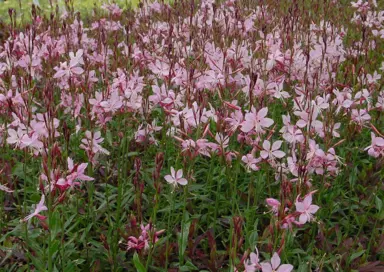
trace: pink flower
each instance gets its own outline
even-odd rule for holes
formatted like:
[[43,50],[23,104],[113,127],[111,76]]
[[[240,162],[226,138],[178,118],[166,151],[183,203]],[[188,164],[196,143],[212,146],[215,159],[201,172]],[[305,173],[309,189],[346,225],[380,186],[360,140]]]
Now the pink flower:
[[73,161],[72,159],[68,157],[67,161],[68,165],[68,170],[70,174],[67,176],[65,181],[66,183],[66,185],[71,186],[79,184],[78,182],[75,182],[76,180],[89,181],[95,180],[93,178],[88,176],[84,174],[84,172],[88,165],[88,163],[83,163],[74,165]]
[[23,136],[24,136],[24,133],[19,127],[17,131],[13,129],[9,128],[11,129],[8,129],[8,134],[9,136],[6,141],[7,141],[8,144],[15,144],[16,148],[17,147],[21,144]]
[[57,71],[53,77],[54,78],[68,78],[72,76],[73,75],[81,75],[84,71],[84,69],[80,67],[79,66],[84,64],[83,57],[83,51],[84,50],[80,49],[75,54],[72,52],[69,53],[71,60],[70,58],[70,63],[64,62],[60,63],[60,67],[53,68]]
[[272,208],[272,212],[276,215],[277,215],[279,207],[280,207],[281,203],[277,200],[273,198],[267,198],[266,201],[269,207],[270,206]]
[[39,214],[40,212],[48,210],[48,208],[44,205],[45,201],[45,196],[46,195],[42,194],[40,202],[36,205],[34,212],[29,215],[26,217],[25,217],[23,221],[28,221],[32,218],[36,216],[37,217],[42,220],[46,218],[46,217]]
[[352,111],[352,115],[351,116],[352,120],[359,124],[359,125],[363,125],[364,124],[371,119],[371,117],[366,110],[362,109],[358,110],[357,109],[353,109]]
[[101,153],[108,155],[110,154],[108,150],[104,149],[100,144],[105,140],[101,137],[101,133],[102,132],[98,131],[92,134],[89,130],[85,132],[86,138],[81,139],[82,145],[81,143],[80,148],[92,153],[92,154]]
[[256,158],[251,154],[247,154],[247,155],[242,157],[242,161],[245,163],[248,170],[251,169],[254,171],[258,171],[259,169],[258,165],[257,165],[261,160],[260,158]]
[[160,76],[168,76],[170,71],[170,67],[166,62],[162,61],[161,61],[157,59],[155,62],[149,63],[148,67],[152,72],[153,73]]
[[167,175],[164,177],[166,181],[176,187],[179,183],[181,185],[185,185],[188,183],[186,179],[182,177],[183,175],[183,170],[181,169],[177,170],[177,173],[173,167],[171,167],[171,175]]
[[222,135],[224,134],[218,133],[215,135],[215,139],[216,141],[219,145],[221,147],[224,149],[228,147],[229,143],[229,137],[227,136]]
[[272,144],[272,148],[271,149],[271,144],[268,140],[264,140],[263,145],[264,151],[263,149],[260,153],[260,156],[264,159],[270,158],[269,159],[279,158],[279,159],[284,157],[285,155],[285,153],[278,149],[281,147],[282,143],[282,141],[277,141]]
[[38,140],[38,135],[35,133],[34,132],[30,138],[26,133],[22,138],[20,146],[21,150],[22,149],[25,147],[31,147],[37,149],[41,149],[43,148],[43,144],[42,142]]
[[229,127],[228,130],[228,134],[232,134],[236,131],[243,121],[243,115],[241,111],[242,110],[236,110],[235,112],[231,113],[230,117],[228,117],[224,120],[228,123]]
[[[162,234],[165,230],[155,231],[151,224],[147,224],[146,226],[142,225],[140,226],[141,230],[141,235],[137,238],[133,236],[128,237],[127,250],[134,249],[138,251],[144,249],[144,250],[148,250],[150,245],[150,241],[154,244],[159,240],[158,236]],[[150,232],[154,230],[154,234],[151,241],[150,240]]]
[[106,112],[110,112],[114,113],[119,110],[122,106],[123,105],[122,98],[119,96],[117,91],[113,91],[111,94],[110,98],[106,101],[102,101],[100,104],[100,105],[105,111]]
[[5,186],[0,184],[0,190],[8,193],[12,193],[14,191],[9,188]]
[[259,261],[259,254],[257,248],[256,249],[256,253],[252,252],[250,254],[250,258],[244,261],[245,272],[255,272],[260,266]]
[[278,254],[275,252],[270,262],[265,262],[261,263],[262,271],[265,272],[289,272],[293,270],[293,266],[289,264],[285,264],[279,265],[281,264],[281,260]]
[[372,141],[370,146],[366,147],[365,150],[368,150],[368,154],[373,157],[377,159],[380,155],[384,156],[384,138],[380,137],[376,137],[374,133],[371,133],[371,137]]
[[315,214],[319,208],[319,206],[310,204],[312,203],[312,194],[315,192],[311,192],[305,197],[303,202],[298,201],[298,199],[297,199],[295,204],[297,212],[300,212],[299,223],[304,224],[308,221],[309,222],[312,220],[314,212]]
[[266,118],[266,116],[268,112],[268,108],[266,107],[257,112],[255,108],[253,107],[252,106],[251,112],[246,113],[245,116],[245,120],[242,124],[241,130],[246,133],[247,133],[254,129],[257,133],[262,133],[264,132],[263,128],[267,128],[271,126],[274,122],[271,118]]
[[72,52],[69,53],[70,59],[70,67],[74,67],[80,65],[84,65],[83,54],[84,53],[82,49],[79,49],[76,53]]
[[7,139],[7,143],[10,144],[15,144],[16,147],[20,147],[20,149],[22,149],[26,147],[31,147],[36,149],[40,149],[43,148],[43,144],[38,138],[38,134],[34,132],[31,136],[31,137],[19,127],[17,131],[13,129],[8,129],[8,132],[9,136]]

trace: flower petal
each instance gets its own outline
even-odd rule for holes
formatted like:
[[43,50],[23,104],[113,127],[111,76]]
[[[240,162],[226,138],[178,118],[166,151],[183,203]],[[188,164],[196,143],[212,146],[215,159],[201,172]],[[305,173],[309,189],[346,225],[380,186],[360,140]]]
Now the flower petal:
[[270,151],[271,145],[269,141],[268,140],[264,140],[262,147],[263,145],[263,147],[266,151]]
[[271,257],[271,263],[272,267],[274,270],[278,268],[281,262],[281,260],[278,254],[275,252],[273,255],[272,259]]
[[285,264],[281,265],[277,271],[278,272],[291,272],[293,270],[293,266],[289,264]]
[[272,153],[275,157],[279,158],[283,158],[285,156],[285,152],[278,150],[277,151],[273,151]]
[[280,139],[279,141],[275,141],[272,146],[272,151],[274,151],[280,149],[281,145],[282,145],[282,141]]
[[178,183],[181,185],[187,185],[188,181],[184,178],[180,178],[182,179],[178,179],[177,182]]

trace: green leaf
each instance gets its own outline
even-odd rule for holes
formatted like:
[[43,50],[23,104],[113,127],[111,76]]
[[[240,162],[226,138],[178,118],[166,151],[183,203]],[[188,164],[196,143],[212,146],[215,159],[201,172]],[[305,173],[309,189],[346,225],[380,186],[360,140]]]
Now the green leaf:
[[112,135],[110,130],[108,129],[106,132],[106,142],[110,145],[108,146],[112,146]]
[[64,272],[71,272],[76,270],[75,266],[71,261],[69,264],[68,263],[64,269]]
[[49,247],[49,251],[51,256],[54,256],[58,251],[60,244],[59,240],[55,240],[53,241],[52,241]]
[[178,233],[179,253],[179,258],[184,255],[187,245],[188,238],[190,225],[191,223],[189,219],[189,215],[187,212],[184,214],[184,218],[182,224],[182,231],[179,235]]
[[258,239],[258,234],[257,230],[252,231],[249,235],[247,241],[248,239],[249,246],[252,250],[256,246]]
[[377,196],[375,198],[375,204],[378,211],[381,212],[383,205],[383,203],[381,199]]
[[300,264],[297,270],[297,272],[304,272],[309,271],[308,265],[304,263]]
[[133,257],[133,261],[134,265],[138,272],[146,272],[146,270],[143,264],[141,263],[139,258],[136,252],[135,253]]
[[28,252],[26,253],[29,259],[32,260],[33,265],[37,268],[38,271],[46,271],[43,258],[39,258],[34,256]]
[[349,259],[349,262],[351,262],[355,259],[359,257],[365,253],[365,250],[361,250],[361,251],[356,252],[351,255]]
[[51,239],[54,240],[61,229],[61,225],[60,216],[59,212],[55,211],[54,212],[53,211],[48,219],[49,221],[49,228],[51,232]]
[[179,269],[179,271],[195,271],[199,270],[194,264],[189,261],[188,261],[184,264],[186,265],[181,266]]

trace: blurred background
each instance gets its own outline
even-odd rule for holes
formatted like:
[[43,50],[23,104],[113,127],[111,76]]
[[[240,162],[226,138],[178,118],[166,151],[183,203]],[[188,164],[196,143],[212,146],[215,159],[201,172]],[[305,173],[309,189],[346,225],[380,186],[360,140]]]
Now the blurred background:
[[0,0],[0,21],[9,21],[8,9],[13,8],[16,12],[18,19],[26,19],[30,16],[31,8],[32,4],[34,4],[44,11],[48,12],[56,9],[56,5],[58,5],[60,12],[65,11],[66,3],[73,7],[75,11],[79,11],[83,13],[91,12],[94,6],[99,7],[104,3],[116,3],[122,8],[126,7],[130,5],[134,7],[136,6],[140,0],[115,0],[111,1],[101,0]]

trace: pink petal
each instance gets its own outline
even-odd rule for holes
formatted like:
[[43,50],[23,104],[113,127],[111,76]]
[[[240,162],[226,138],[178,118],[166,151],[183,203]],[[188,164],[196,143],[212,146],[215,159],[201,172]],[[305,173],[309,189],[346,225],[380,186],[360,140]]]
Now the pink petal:
[[286,154],[282,151],[278,150],[279,151],[273,151],[272,153],[275,157],[279,158],[283,158],[285,155]]
[[375,145],[380,147],[384,147],[384,139],[380,137],[376,137],[375,140]]
[[268,108],[266,107],[263,108],[259,110],[261,111],[258,111],[257,116],[259,119],[263,119],[268,113]]
[[264,140],[263,145],[262,145],[264,149],[265,150],[269,151],[271,147],[270,142],[268,140]]
[[304,204],[305,209],[308,209],[310,206],[312,202],[312,195],[310,194],[305,197],[303,202]]
[[172,184],[175,183],[175,179],[170,175],[166,175],[164,178],[167,182]]
[[250,259],[253,265],[254,264],[258,264],[259,260],[258,255],[253,252],[250,254]]
[[81,175],[79,175],[78,178],[79,180],[86,181],[92,181],[95,179],[91,177],[83,174]]
[[178,179],[177,182],[178,183],[181,185],[187,185],[188,182],[187,181],[185,178],[180,178],[182,179]]
[[273,255],[273,256],[271,260],[271,264],[273,269],[274,269],[278,268],[281,262],[279,255],[275,252]]
[[308,220],[308,218],[306,214],[304,213],[300,215],[299,220],[299,221],[301,224],[305,224]]
[[271,272],[273,271],[272,268],[271,264],[269,263],[264,262],[260,264],[262,269],[262,272]]
[[12,193],[14,191],[5,186],[0,184],[0,190],[8,193]]
[[312,214],[316,213],[320,207],[316,205],[310,205],[309,209],[308,207],[308,212]]
[[307,122],[301,119],[295,124],[299,127],[302,128],[306,126],[307,124]]
[[304,203],[302,202],[298,202],[298,201],[295,203],[296,209],[299,213],[300,211],[300,213],[305,212]]
[[70,171],[72,171],[74,167],[73,160],[72,159],[68,157],[67,159],[68,169]]
[[281,265],[277,271],[278,272],[289,272],[293,270],[293,266],[289,264],[285,264]]
[[279,201],[275,199],[271,198],[267,198],[266,201],[268,205],[272,207],[276,207],[280,205],[281,205]]
[[63,77],[66,73],[66,71],[64,70],[60,70],[58,71],[57,71],[53,77],[54,78],[59,78]]
[[175,170],[172,166],[170,170],[171,170],[171,175],[174,179],[176,177]]
[[274,151],[280,149],[281,145],[282,145],[282,141],[280,140],[275,142],[274,142],[272,146],[272,151]]
[[246,133],[247,133],[253,129],[254,127],[253,122],[251,121],[244,121],[241,125],[241,131],[245,132]]
[[72,73],[79,75],[83,73],[85,71],[80,67],[75,67],[71,69]]
[[265,118],[261,120],[260,121],[260,125],[264,127],[269,127],[275,122],[271,119],[269,118]]
[[181,169],[179,169],[176,174],[176,179],[178,179],[182,178],[183,174],[183,170]]
[[260,152],[260,156],[264,159],[267,159],[269,155],[269,153],[263,150],[263,151]]

